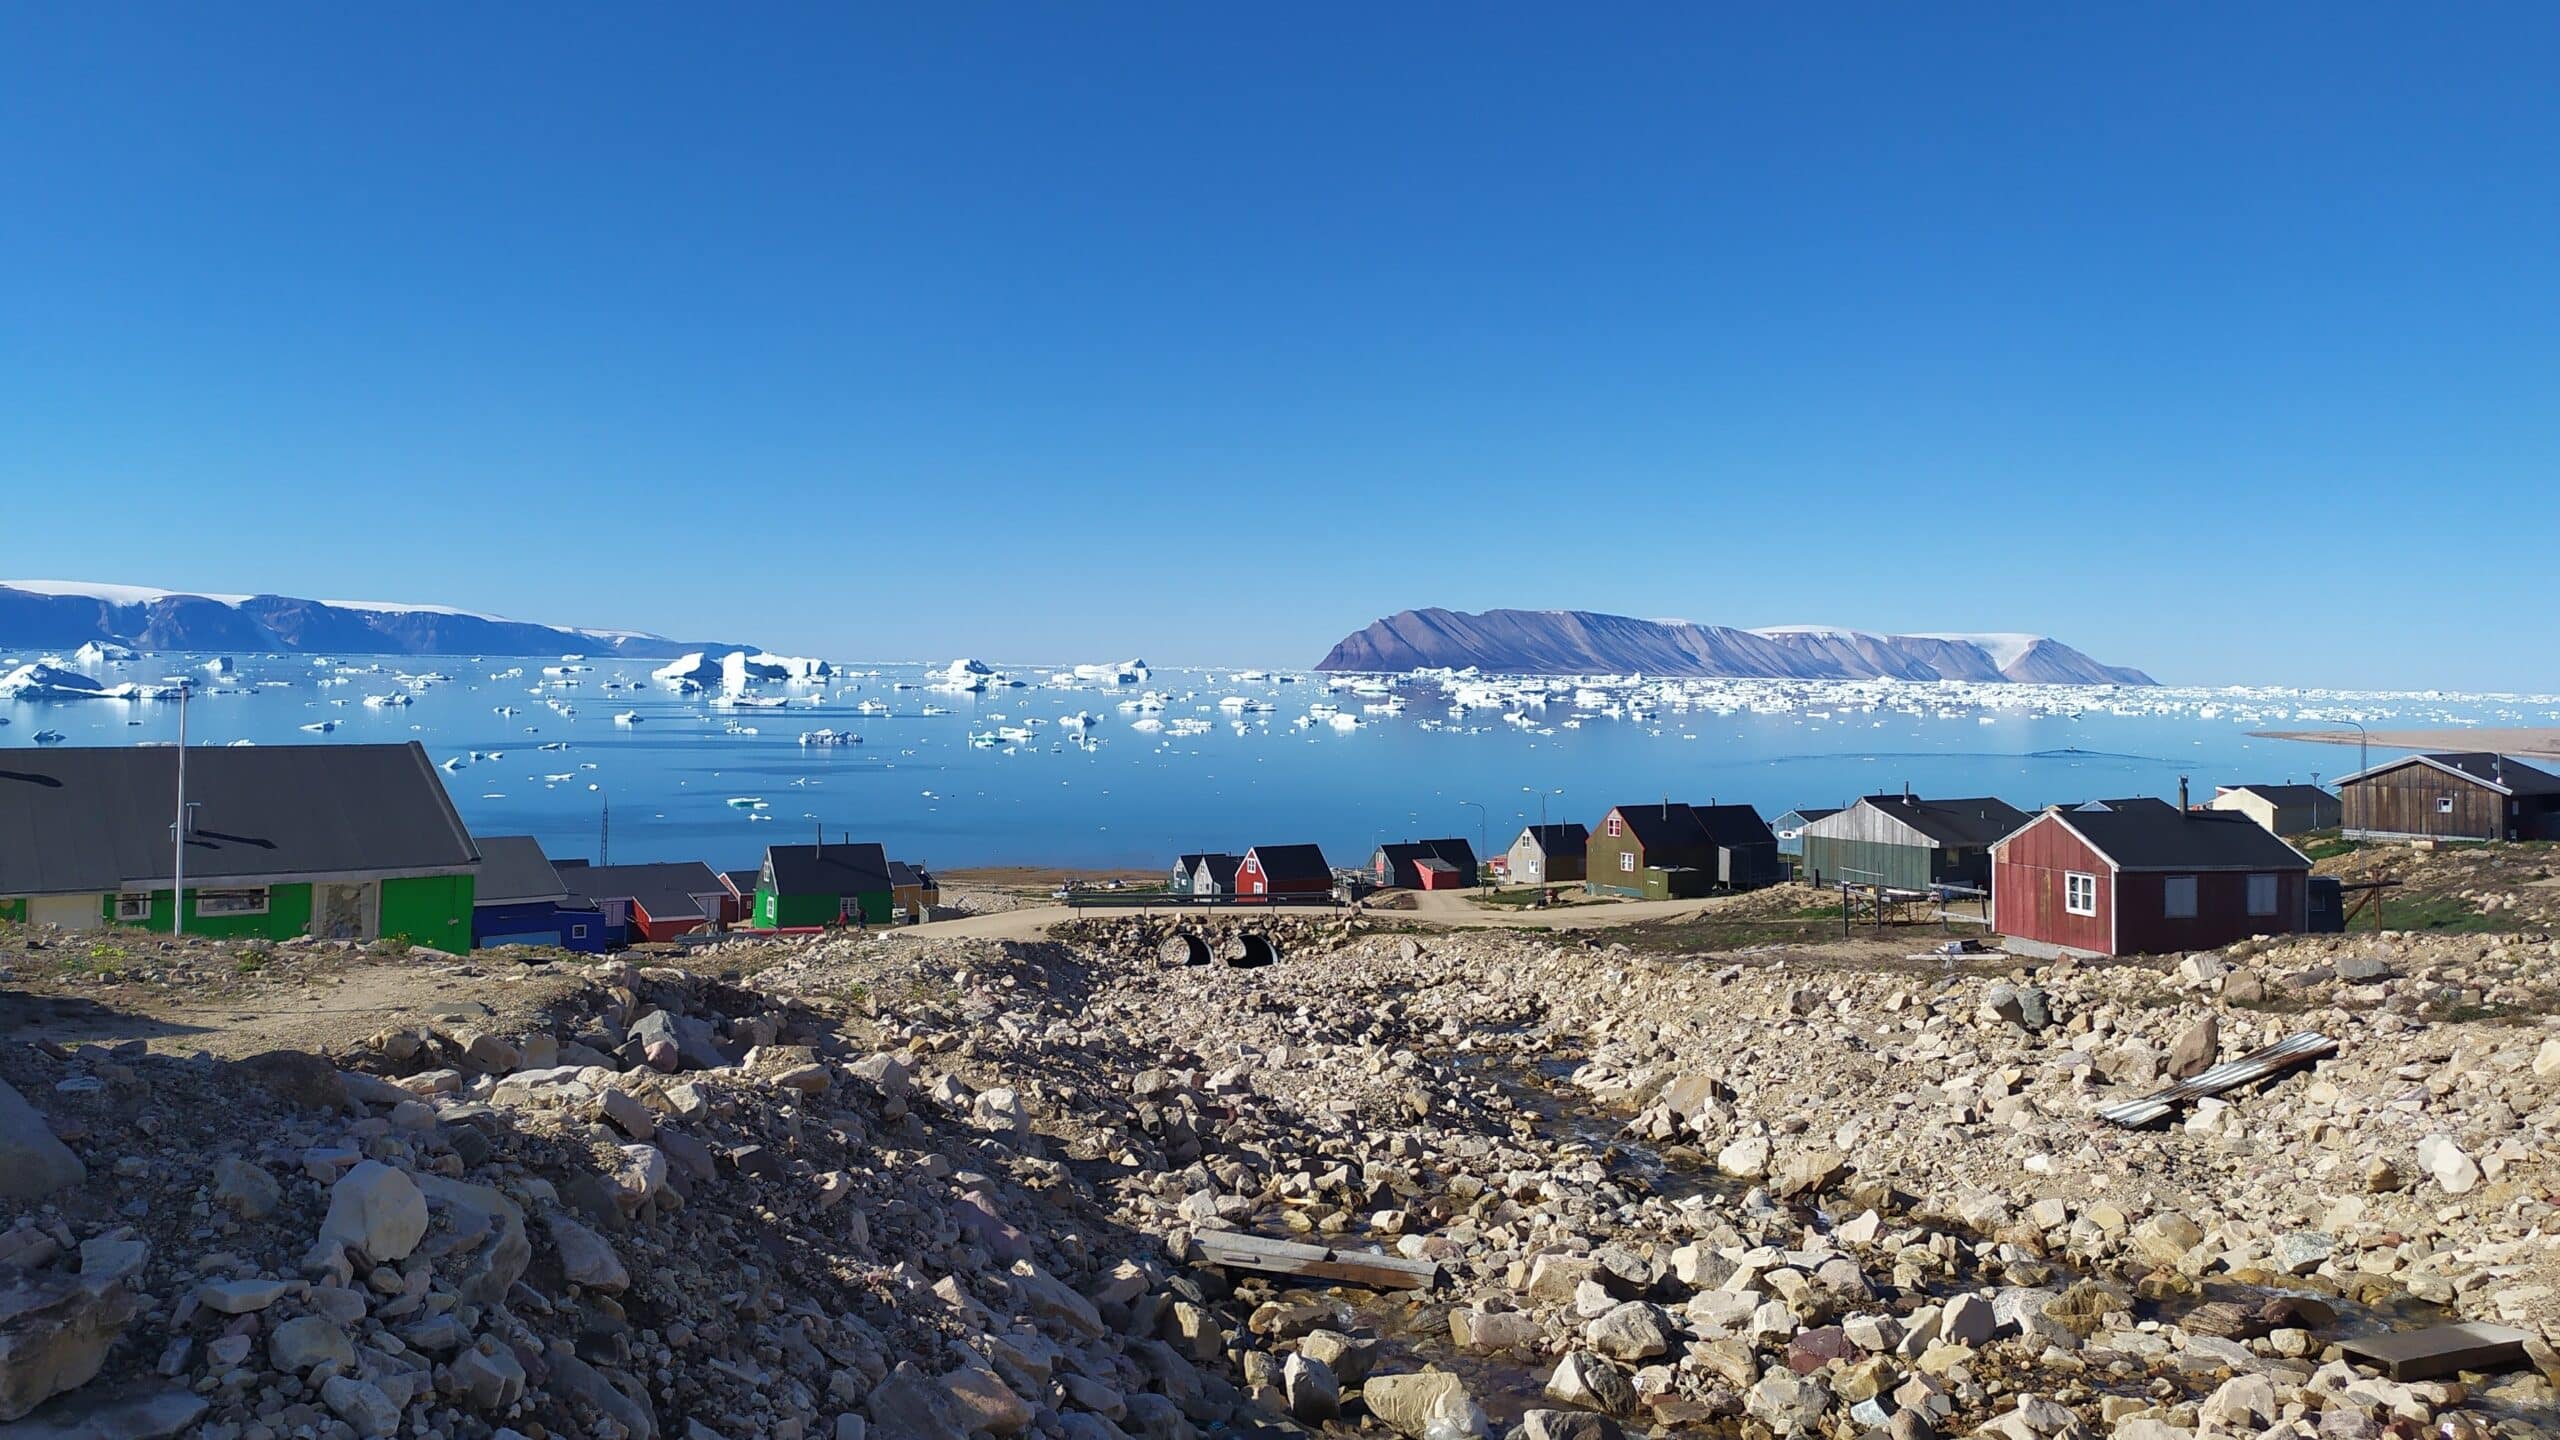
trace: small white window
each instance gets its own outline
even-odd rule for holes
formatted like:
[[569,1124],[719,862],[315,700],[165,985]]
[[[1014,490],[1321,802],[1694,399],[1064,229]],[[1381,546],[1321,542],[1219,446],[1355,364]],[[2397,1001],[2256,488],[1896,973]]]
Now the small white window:
[[148,921],[151,911],[151,897],[147,894],[119,894],[115,901],[115,918],[121,922],[131,922]]
[[2247,877],[2247,913],[2254,917],[2275,916],[2278,912],[2278,877],[2273,874],[2252,874]]
[[1632,872],[1636,869],[1635,856],[1632,852],[1620,852],[1619,857],[1619,867],[1622,872]]
[[577,924],[572,927],[572,938],[582,939],[587,936],[588,928],[585,924]]
[[2450,795],[2436,796],[2435,807],[2437,813],[2448,815],[2453,814],[2455,809],[2454,797]]
[[199,916],[234,916],[267,914],[269,910],[269,892],[263,888],[251,889],[196,891],[194,911]]
[[1606,833],[1611,837],[1623,836],[1624,830],[1622,818],[1613,812],[1606,821]]
[[2197,913],[2197,878],[2191,876],[2169,876],[2164,879],[2163,898],[2163,915],[2167,918],[2177,919],[2194,918]]
[[2091,873],[2065,872],[2065,908],[2068,914],[2093,917],[2096,913],[2096,877]]

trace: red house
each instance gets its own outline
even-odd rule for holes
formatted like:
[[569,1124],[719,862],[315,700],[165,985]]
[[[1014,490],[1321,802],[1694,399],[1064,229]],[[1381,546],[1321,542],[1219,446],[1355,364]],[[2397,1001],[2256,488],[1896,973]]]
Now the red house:
[[600,866],[565,860],[556,866],[561,877],[574,894],[594,903],[605,914],[609,932],[616,932],[622,943],[661,942],[706,929],[729,916],[735,897],[721,876],[699,861]]
[[1258,846],[1247,852],[1235,873],[1235,896],[1241,899],[1330,894],[1334,885],[1331,870],[1319,846],[1312,845]]
[[2308,929],[2310,860],[2239,812],[2187,811],[2151,798],[2049,808],[1991,846],[1993,928],[2019,947],[2080,955],[2127,955],[2214,948],[2257,935],[2297,933]]

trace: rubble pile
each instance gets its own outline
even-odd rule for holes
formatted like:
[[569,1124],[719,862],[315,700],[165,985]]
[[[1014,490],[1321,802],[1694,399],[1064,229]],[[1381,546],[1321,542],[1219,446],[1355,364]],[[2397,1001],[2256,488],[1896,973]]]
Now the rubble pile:
[[[1510,931],[1402,933],[1356,916],[1084,918],[1031,943],[891,933],[705,947],[679,967],[552,962],[539,1009],[452,999],[322,1048],[218,1060],[189,1041],[0,1048],[0,1386],[0,1436],[431,1437],[453,1440],[1399,1435],[1415,1440],[1679,1435],[2348,1440],[2553,1434],[2559,1327],[2560,949],[2541,934],[2323,937],[2138,963],[2028,965],[2003,956],[1879,958],[1873,941],[1711,953]],[[2518,1328],[2524,1368],[2402,1382],[2352,1360],[2342,1341],[2457,1317]],[[2165,1130],[2120,1130],[2095,1112],[2300,1029],[2339,1040],[2337,1056],[2188,1107]],[[1318,1283],[1197,1260],[1210,1231],[1397,1257],[1432,1282],[1417,1291]]]

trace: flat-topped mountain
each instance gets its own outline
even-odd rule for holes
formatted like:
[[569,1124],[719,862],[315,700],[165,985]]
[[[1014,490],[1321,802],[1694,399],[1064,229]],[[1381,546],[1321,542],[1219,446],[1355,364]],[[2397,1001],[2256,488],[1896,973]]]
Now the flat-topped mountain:
[[301,653],[536,656],[575,653],[657,657],[741,647],[697,641],[682,642],[647,632],[556,627],[434,605],[357,601],[320,601],[277,595],[208,595],[85,581],[0,580],[0,646],[64,648],[99,642],[155,651],[224,651],[272,654]]
[[2029,683],[2155,685],[2141,670],[2105,665],[2054,639],[2033,634],[1882,634],[1833,627],[1787,626],[1754,630],[1573,611],[1494,610],[1470,614],[1434,608],[1389,615],[1338,643],[1316,668],[1329,671],[1395,672],[1443,668],[1515,674],[1632,674],[1743,678],[1953,680]]

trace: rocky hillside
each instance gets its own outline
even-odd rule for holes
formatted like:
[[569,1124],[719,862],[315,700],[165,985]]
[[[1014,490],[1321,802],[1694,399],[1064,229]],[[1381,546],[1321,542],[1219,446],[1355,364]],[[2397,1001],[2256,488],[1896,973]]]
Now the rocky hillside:
[[0,581],[0,646],[68,649],[90,643],[119,644],[142,650],[268,654],[302,653],[526,656],[580,653],[654,657],[739,648],[644,633],[555,627],[435,606],[318,601],[277,595],[211,596],[83,582]]
[[[2547,934],[2324,937],[2105,967],[1912,957],[1902,935],[1713,954],[1707,924],[1653,926],[1642,937],[1371,933],[1368,921],[1278,920],[1276,964],[1239,970],[1234,924],[1126,917],[1066,924],[1040,944],[885,935],[711,947],[679,967],[0,931],[9,1034],[0,1064],[0,1433],[22,1437],[923,1440],[1349,1436],[1610,1440],[1623,1434],[2119,1440],[2476,1440],[2546,1434],[2560,1397],[2560,1209],[2560,954]],[[2135,1133],[2100,1124],[2095,1109],[2298,1028],[2337,1038],[2338,1055]],[[1417,1292],[1297,1283],[1201,1263],[1199,1236],[1234,1231],[1403,1258],[1427,1278]],[[2482,1373],[2401,1383],[2353,1361],[2342,1341],[2458,1316],[2510,1328],[2520,1352]]]
[[2029,635],[1887,635],[1825,627],[1783,627],[1749,630],[1573,611],[1494,610],[1475,614],[1427,608],[1386,617],[1338,643],[1317,668],[1332,671],[1398,672],[1427,668],[1472,669],[1503,674],[1632,674],[1752,678],[1950,680],[2029,683],[2150,685],[2156,682],[2140,670],[2104,665],[2049,637]]

